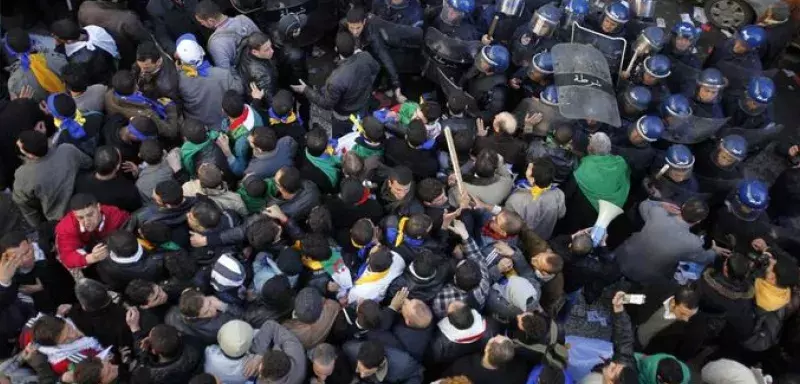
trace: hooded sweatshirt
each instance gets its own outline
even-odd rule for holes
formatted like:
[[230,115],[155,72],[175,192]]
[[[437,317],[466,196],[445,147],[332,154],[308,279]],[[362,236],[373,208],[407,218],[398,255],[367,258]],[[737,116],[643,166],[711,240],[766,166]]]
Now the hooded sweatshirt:
[[677,361],[681,367],[683,375],[683,379],[680,384],[688,384],[691,379],[691,373],[688,367],[681,361],[670,355],[661,353],[647,356],[636,352],[635,357],[637,363],[639,374],[639,383],[644,384],[659,384],[659,380],[657,378],[657,369],[660,362],[665,359],[673,359]]

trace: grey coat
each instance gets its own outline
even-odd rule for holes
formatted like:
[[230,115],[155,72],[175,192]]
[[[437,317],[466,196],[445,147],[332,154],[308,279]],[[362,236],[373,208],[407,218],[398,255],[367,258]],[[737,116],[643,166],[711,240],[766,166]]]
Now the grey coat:
[[[32,99],[39,101],[45,100],[49,94],[38,82],[35,77],[32,70],[24,71],[18,60],[5,69],[10,73],[7,84],[9,93],[13,95],[18,95],[24,85],[30,86],[33,90],[33,94]],[[54,73],[60,77],[64,68],[67,64],[67,60],[65,56],[52,51],[42,51],[48,68]]]
[[179,89],[186,116],[197,120],[209,127],[217,127],[225,116],[221,107],[224,93],[229,90],[236,90],[239,94],[243,91],[241,81],[228,69],[212,67],[207,77],[198,76],[192,78],[181,72],[179,76]]
[[305,349],[297,337],[292,332],[273,320],[268,320],[260,328],[254,339],[250,350],[258,355],[262,355],[269,350],[278,350],[284,352],[289,358],[291,362],[291,368],[288,374],[280,379],[271,382],[274,384],[298,384],[303,383],[306,375],[306,358]]
[[238,15],[227,20],[219,27],[214,32],[210,37],[207,44],[209,53],[216,67],[226,69],[235,67],[235,62],[237,55],[237,47],[240,41],[245,37],[255,32],[260,31],[258,27],[250,18],[244,15]]
[[559,188],[552,188],[543,192],[535,201],[529,190],[517,190],[509,196],[504,207],[519,214],[530,228],[540,237],[545,240],[549,240],[555,227],[557,221],[565,216],[566,212],[565,199],[564,193]]
[[164,159],[162,162],[156,165],[149,165],[140,171],[140,173],[136,181],[136,185],[143,203],[144,204],[148,204],[152,202],[152,195],[153,191],[158,184],[163,181],[169,180],[173,178],[173,171]]

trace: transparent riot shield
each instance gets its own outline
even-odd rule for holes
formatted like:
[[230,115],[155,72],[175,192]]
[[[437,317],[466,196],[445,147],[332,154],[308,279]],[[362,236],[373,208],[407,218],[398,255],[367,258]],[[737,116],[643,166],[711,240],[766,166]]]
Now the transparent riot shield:
[[476,101],[470,94],[466,92],[453,81],[448,75],[443,72],[442,68],[437,67],[433,70],[436,75],[435,81],[440,87],[448,99],[456,94],[464,96],[467,101],[467,114],[473,116],[477,116],[480,111]]
[[554,82],[558,89],[558,109],[562,117],[573,119],[586,119],[599,121],[618,128],[621,124],[617,101],[608,67],[602,53],[597,49],[589,45],[570,43],[555,45],[551,52],[554,64]]
[[714,136],[721,127],[727,123],[728,118],[717,119],[711,118],[705,118],[694,116],[683,118],[673,117],[669,119],[661,138],[672,143],[685,144],[689,145],[699,143]]
[[773,142],[766,145],[765,149],[753,156],[746,159],[744,163],[744,174],[746,178],[758,179],[763,181],[769,185],[773,184],[777,179],[790,165],[785,156],[778,154],[775,150],[778,142]]
[[577,23],[573,23],[571,42],[574,43],[584,44],[592,46],[601,52],[612,72],[619,74],[623,69],[623,61],[627,46],[627,41],[621,37],[612,37],[596,32]]
[[733,134],[740,135],[747,140],[749,152],[754,152],[759,149],[764,147],[774,140],[778,139],[784,127],[782,124],[777,124],[773,122],[760,129],[748,129],[736,127],[732,127],[723,129],[718,136],[720,137]]
[[452,80],[456,82],[467,69],[472,65],[477,47],[458,39],[450,38],[434,27],[428,27],[425,34],[424,43],[424,53],[426,60],[423,70],[424,76],[430,80],[438,83],[439,75],[436,68],[440,68],[444,74]]
[[370,27],[375,29],[380,37],[386,44],[389,53],[399,73],[414,74],[419,74],[424,62],[423,60],[421,48],[424,44],[423,29],[419,27],[408,26],[394,23],[377,17],[374,17],[369,20]]
[[749,68],[745,68],[728,61],[718,62],[716,66],[726,78],[728,82],[727,88],[731,92],[740,92],[746,88],[750,79],[753,77],[761,75],[772,78],[777,74],[777,69],[764,70]]
[[671,93],[694,94],[696,83],[700,75],[701,69],[689,66],[677,60],[673,60],[672,65],[671,74],[665,79],[666,83]]
[[558,106],[550,105],[544,103],[540,100],[536,98],[524,98],[518,105],[513,114],[517,121],[517,126],[524,126],[524,119],[527,114],[541,113],[543,118],[541,122],[531,128],[526,127],[523,133],[543,137],[548,134],[556,123],[569,120],[560,114]]

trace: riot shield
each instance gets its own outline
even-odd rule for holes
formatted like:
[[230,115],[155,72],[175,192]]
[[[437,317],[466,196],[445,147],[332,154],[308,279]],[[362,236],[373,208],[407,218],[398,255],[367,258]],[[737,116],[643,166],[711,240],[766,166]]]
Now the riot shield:
[[475,52],[477,48],[462,40],[450,38],[434,27],[428,27],[426,31],[424,41],[426,61],[423,71],[424,76],[433,82],[438,82],[438,77],[437,68],[441,68],[442,72],[453,81],[457,82],[461,75],[472,65]]
[[721,61],[716,64],[717,69],[719,69],[726,78],[728,82],[727,88],[732,92],[740,92],[746,88],[750,79],[753,77],[761,75],[772,78],[777,74],[778,69],[763,70],[751,68],[745,68],[728,61]]
[[377,17],[373,17],[369,20],[370,28],[375,28],[380,37],[386,43],[387,49],[399,73],[412,74],[419,74],[423,64],[421,48],[424,43],[423,30],[419,27],[415,27],[398,24]]
[[650,198],[654,200],[663,201],[679,205],[679,206],[686,202],[691,197],[695,197],[705,201],[707,201],[712,197],[711,193],[696,192],[686,188],[674,182],[665,176],[650,183],[649,185],[651,194]]
[[775,149],[777,142],[767,143],[765,149],[753,156],[746,159],[744,163],[744,173],[746,178],[759,179],[770,185],[774,183],[780,175],[790,165],[786,157],[776,153]]
[[554,82],[558,89],[558,109],[562,117],[573,119],[587,119],[599,121],[618,128],[621,124],[617,101],[608,67],[600,51],[590,45],[567,43],[555,45],[551,52],[554,64]]
[[697,80],[702,69],[689,66],[678,60],[672,60],[672,67],[670,76],[667,76],[666,83],[671,93],[693,94],[695,90]]
[[434,67],[433,72],[436,76],[435,81],[440,87],[448,99],[456,94],[464,96],[467,101],[467,106],[466,110],[468,115],[477,116],[480,110],[475,99],[470,94],[466,92],[460,87],[447,75],[443,71],[441,67]]
[[622,72],[623,68],[623,60],[627,46],[627,41],[621,37],[611,37],[594,31],[588,28],[582,26],[574,22],[572,30],[571,42],[576,43],[589,45],[599,50],[613,73],[618,74]]
[[559,122],[569,120],[561,115],[557,106],[549,105],[542,102],[536,98],[524,98],[518,105],[513,114],[517,121],[517,126],[524,126],[524,119],[526,114],[541,113],[543,118],[541,122],[531,128],[525,128],[524,134],[532,134],[536,136],[543,137],[547,135],[555,124]]
[[728,118],[717,119],[711,118],[705,118],[694,116],[690,116],[685,118],[672,117],[666,126],[661,138],[672,143],[685,144],[689,145],[699,143],[714,136],[721,127],[727,123]]
[[784,126],[773,122],[760,129],[750,129],[735,127],[726,128],[721,131],[720,137],[733,134],[740,135],[747,140],[749,152],[754,152],[759,149],[764,147],[772,141],[777,139],[783,130]]

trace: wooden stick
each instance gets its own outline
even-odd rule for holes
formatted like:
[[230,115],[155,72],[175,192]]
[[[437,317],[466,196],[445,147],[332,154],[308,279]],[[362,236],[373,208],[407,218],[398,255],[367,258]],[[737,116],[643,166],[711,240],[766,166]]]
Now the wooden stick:
[[497,15],[495,15],[491,23],[487,34],[489,38],[493,38],[493,35],[499,22],[499,18],[501,18]]
[[449,155],[450,159],[456,178],[459,195],[459,200],[463,196],[466,191],[463,185],[463,181],[457,154],[454,143],[450,127],[446,126],[445,125],[444,132],[448,148]]

